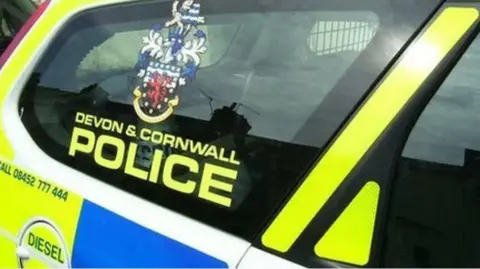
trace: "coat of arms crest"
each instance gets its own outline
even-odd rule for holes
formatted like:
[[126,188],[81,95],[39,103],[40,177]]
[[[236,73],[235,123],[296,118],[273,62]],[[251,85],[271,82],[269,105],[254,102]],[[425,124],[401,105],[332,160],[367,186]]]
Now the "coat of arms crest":
[[[137,65],[138,73],[138,82],[134,90],[134,108],[138,116],[147,123],[158,123],[163,121],[171,115],[180,101],[178,89],[194,79],[200,64],[200,54],[205,53],[207,49],[206,44],[206,34],[196,27],[205,22],[204,17],[200,16],[200,3],[190,0],[185,0],[180,4],[180,0],[175,0],[172,9],[173,18],[164,24],[153,27],[149,32],[148,36],[143,37],[143,46],[140,51]],[[162,30],[169,34],[161,34]]]

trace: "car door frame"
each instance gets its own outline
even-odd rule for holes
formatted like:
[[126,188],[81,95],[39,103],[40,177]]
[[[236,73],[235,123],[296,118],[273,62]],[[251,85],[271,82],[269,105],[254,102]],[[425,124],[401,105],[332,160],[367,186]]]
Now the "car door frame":
[[37,146],[25,128],[21,120],[18,105],[20,96],[32,72],[51,42],[63,27],[67,23],[77,14],[83,11],[106,5],[134,2],[136,0],[105,0],[60,1],[52,0],[45,11],[38,19],[11,54],[0,72],[0,81],[4,87],[0,95],[1,110],[0,117],[0,131],[5,137],[0,136],[0,143],[2,147],[0,154],[12,163],[63,187],[92,202],[141,226],[151,230],[211,256],[222,261],[229,267],[235,267],[251,244],[245,240],[144,200],[125,191],[118,189],[73,169],[51,158]]

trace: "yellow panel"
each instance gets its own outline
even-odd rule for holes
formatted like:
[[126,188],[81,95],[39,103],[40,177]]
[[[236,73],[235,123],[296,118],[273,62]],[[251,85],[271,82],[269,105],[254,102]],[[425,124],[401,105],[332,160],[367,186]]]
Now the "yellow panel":
[[333,224],[324,236],[318,242],[315,247],[315,252],[319,257],[348,263],[362,266],[368,263],[370,254],[371,246],[375,224],[378,201],[380,190],[379,185],[375,182],[368,182],[351,202],[345,210]]
[[[65,262],[65,254],[72,252],[76,227],[80,212],[83,199],[73,193],[69,193],[67,198],[63,200],[54,195],[60,187],[50,182],[46,183],[38,176],[17,166],[9,160],[13,159],[14,153],[10,144],[5,135],[5,131],[2,119],[7,116],[1,113],[1,109],[9,93],[20,77],[25,67],[31,65],[31,60],[38,48],[38,44],[53,28],[60,18],[82,6],[90,4],[97,0],[89,0],[85,1],[61,1],[50,7],[30,30],[12,54],[0,73],[0,80],[2,87],[0,91],[0,206],[0,267],[7,268],[18,268],[17,257],[17,244],[19,240],[20,232],[28,222],[36,219],[41,216],[56,226],[65,245],[59,244],[59,238],[54,238],[51,232],[39,230],[38,226],[34,226],[38,242],[31,239],[31,246],[28,242],[29,238],[23,240],[31,258],[24,263],[25,268],[51,268],[56,259]],[[61,248],[54,249],[52,243]],[[49,188],[46,184],[50,184]]]
[[16,268],[19,266],[17,265],[15,252],[16,252],[15,238],[9,238],[15,236],[8,234],[5,233],[5,231],[0,230],[0,266],[3,268]]
[[[48,256],[49,253],[37,253],[39,258],[43,258],[47,261],[55,262],[55,257],[59,256],[63,261],[65,252],[72,253],[77,224],[83,200],[82,198],[73,193],[68,193],[66,199],[56,196],[57,190],[62,189],[63,194],[66,190],[50,182],[45,181],[40,177],[29,172],[0,157],[0,191],[1,189],[0,201],[0,267],[5,268],[17,267],[17,265],[11,266],[16,262],[15,245],[19,239],[19,234],[26,223],[41,216],[47,219],[55,225],[60,231],[62,237],[66,245],[66,249],[62,249],[62,254]],[[61,245],[58,238],[53,238],[52,232],[44,231],[37,228],[32,230],[42,241],[52,243],[57,246]],[[43,264],[37,259],[33,259],[28,265],[35,266]]]
[[414,45],[409,48],[405,55],[380,85],[372,96],[340,135],[265,232],[262,237],[262,243],[267,247],[282,252],[288,251],[291,246],[359,161],[428,76],[478,18],[478,11],[474,8],[462,8],[452,7],[444,10],[428,28]]

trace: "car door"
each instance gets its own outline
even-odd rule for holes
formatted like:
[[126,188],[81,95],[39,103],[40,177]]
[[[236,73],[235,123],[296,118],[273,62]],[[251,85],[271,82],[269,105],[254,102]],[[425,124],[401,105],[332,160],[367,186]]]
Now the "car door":
[[[478,251],[478,196],[479,118],[479,94],[478,73],[480,41],[478,35],[479,4],[474,2],[450,1],[443,5],[386,74],[334,141],[323,157],[258,239],[255,247],[248,251],[240,266],[245,268],[266,261],[272,262],[272,254],[286,260],[274,262],[282,267],[290,267],[292,262],[310,267],[336,266],[385,267],[475,267],[479,266]],[[290,236],[279,238],[279,234],[288,232]],[[305,209],[308,200],[313,209]]]
[[[234,266],[250,244],[244,240],[162,207],[149,203],[138,197],[108,185],[57,161],[45,153],[34,143],[28,146],[18,137],[2,144],[2,168],[3,173],[2,182],[2,267],[35,267],[40,264],[49,267],[90,267],[119,266],[172,267],[221,267]],[[52,1],[25,36],[4,67],[3,72],[13,71],[21,79],[11,86],[28,89],[29,94],[36,94],[30,84],[38,78],[34,68],[41,57],[45,64],[52,52],[62,54],[56,46],[62,46],[64,37],[71,37],[69,30],[78,26],[77,21],[70,19],[74,15],[85,14],[79,28],[88,29],[91,18],[86,10],[99,10],[108,3],[104,1],[82,1],[73,3],[68,1]],[[88,42],[104,41],[107,36],[101,36],[101,30],[84,43],[77,41],[80,34],[73,37],[65,47],[70,55],[60,66],[53,64],[55,81],[66,81],[68,71],[76,71],[82,59],[89,52],[80,50],[94,44]],[[47,87],[39,91],[38,101],[52,104],[51,109],[61,112],[56,116],[46,111],[47,121],[41,122],[48,125],[56,117],[58,123],[54,139],[49,147],[62,145],[62,133],[63,123],[59,116],[69,116],[66,105],[82,105],[82,96],[68,100],[68,94],[63,96],[61,103],[56,103],[55,96],[47,96],[51,90]],[[24,164],[31,162],[22,157],[33,156],[36,149],[38,155],[34,157],[45,170]],[[22,84],[21,74],[24,70],[18,69],[18,64],[26,68],[28,74]],[[44,138],[41,133],[31,132],[38,142]],[[102,155],[104,161],[111,156],[108,148]],[[20,109],[22,116],[36,111]],[[13,90],[12,98],[18,98],[21,91]],[[162,9],[171,9],[171,3],[163,3]],[[25,62],[21,63],[23,56],[31,56]],[[118,3],[124,7],[120,2],[111,0],[110,4]],[[45,68],[40,60],[38,68]],[[7,115],[18,113],[10,110]],[[9,132],[18,133],[9,127]],[[111,174],[107,177],[113,179],[115,175]],[[53,92],[62,95],[67,92]],[[138,45],[142,41],[139,35]],[[48,72],[44,72],[48,81]],[[169,199],[178,199],[170,195]],[[91,195],[85,196],[85,191]]]
[[75,267],[235,267],[289,194],[304,177],[354,110],[368,93],[374,83],[437,7],[440,1],[385,1],[381,0],[283,1],[102,1],[86,0],[82,1],[53,1],[42,6],[34,23],[10,56],[0,72],[0,82],[6,87],[1,96],[1,202],[0,215],[2,265],[28,267],[38,265]]

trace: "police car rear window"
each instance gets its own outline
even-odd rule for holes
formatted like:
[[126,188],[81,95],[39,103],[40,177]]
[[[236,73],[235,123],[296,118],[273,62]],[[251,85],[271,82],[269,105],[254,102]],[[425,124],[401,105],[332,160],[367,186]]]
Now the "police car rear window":
[[[315,161],[328,141],[365,94],[372,83],[421,23],[431,6],[419,6],[413,14],[382,0],[356,1],[317,1],[309,0],[253,1],[186,0],[182,1],[152,1],[113,5],[85,11],[66,24],[47,49],[26,87],[21,99],[22,119],[35,141],[48,155],[79,171],[155,203],[245,237],[250,238],[291,189],[297,184]],[[399,21],[405,25],[401,29],[397,28]]]

